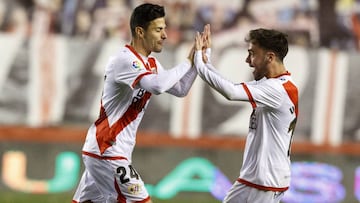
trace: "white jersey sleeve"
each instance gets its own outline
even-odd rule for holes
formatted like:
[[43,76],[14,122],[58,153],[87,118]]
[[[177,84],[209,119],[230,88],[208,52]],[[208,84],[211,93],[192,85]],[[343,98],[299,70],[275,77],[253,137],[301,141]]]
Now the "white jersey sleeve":
[[202,56],[202,51],[200,50],[195,52],[194,62],[199,76],[213,88],[229,100],[245,101],[249,100],[248,96],[242,84],[236,84],[222,77],[210,63],[205,64],[203,61]]
[[[255,102],[259,105],[263,105],[268,106],[275,107],[279,105],[281,101],[281,97],[282,93],[279,91],[275,91],[271,86],[264,85],[260,85],[262,80],[258,81],[252,81],[244,83],[237,84],[230,81],[222,77],[212,65],[211,63],[205,64],[202,59],[202,52],[197,50],[195,57],[195,64],[200,77],[204,79],[209,85],[220,93],[229,100],[246,101],[250,101],[254,106]],[[253,91],[253,95],[249,93]]]
[[167,93],[174,95],[174,96],[183,97],[187,95],[190,89],[196,78],[197,74],[197,72],[195,68],[191,68],[181,79],[180,81],[175,84],[172,88],[167,91]]
[[[161,64],[157,62],[157,65],[158,69],[156,74],[146,74],[140,79],[139,86],[140,87],[154,94],[160,94],[170,90],[172,88],[183,78],[186,77],[187,72],[190,72],[191,66],[190,62],[186,60],[186,62],[181,63],[173,68],[165,70],[166,69],[162,68]],[[191,74],[189,74],[194,76],[190,77],[191,83],[195,78],[196,74]],[[187,89],[183,92],[187,93],[191,86],[192,85],[186,87]],[[174,91],[175,96],[182,95],[180,94],[175,94],[178,93]]]

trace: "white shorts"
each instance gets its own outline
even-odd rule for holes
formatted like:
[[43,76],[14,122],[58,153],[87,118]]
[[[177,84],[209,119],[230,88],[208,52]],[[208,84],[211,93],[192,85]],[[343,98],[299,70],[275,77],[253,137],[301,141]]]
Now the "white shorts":
[[115,160],[107,160],[95,158],[85,155],[83,155],[83,159],[85,166],[85,170],[83,174],[73,198],[73,203],[77,203],[89,200],[95,203],[124,203],[145,202],[151,199],[140,176],[132,166],[129,161],[125,159]]
[[223,201],[223,203],[275,203],[279,203],[284,194],[284,192],[278,192],[261,190],[251,187],[248,186],[237,181],[236,181],[226,195],[226,196]]

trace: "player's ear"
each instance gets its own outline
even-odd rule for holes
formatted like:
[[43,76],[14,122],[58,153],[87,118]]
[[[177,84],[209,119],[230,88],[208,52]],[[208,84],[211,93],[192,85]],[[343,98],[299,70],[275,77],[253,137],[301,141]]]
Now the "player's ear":
[[141,27],[137,26],[135,29],[135,33],[138,34],[136,35],[142,38],[144,37],[144,29]]
[[267,61],[269,62],[273,62],[271,61],[275,60],[275,58],[276,56],[274,52],[268,52],[267,55]]

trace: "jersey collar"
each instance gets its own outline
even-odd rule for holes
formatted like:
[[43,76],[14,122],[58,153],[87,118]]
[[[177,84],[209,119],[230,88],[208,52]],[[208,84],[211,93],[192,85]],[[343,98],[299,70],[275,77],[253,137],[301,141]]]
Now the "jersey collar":
[[140,60],[144,66],[148,71],[151,71],[151,69],[148,65],[148,64],[143,61],[143,59],[139,54],[133,47],[129,45],[125,45],[125,47],[126,47]]
[[275,78],[279,78],[279,77],[287,75],[290,76],[292,74],[290,72],[286,71],[286,72],[281,74],[277,76],[275,76]]

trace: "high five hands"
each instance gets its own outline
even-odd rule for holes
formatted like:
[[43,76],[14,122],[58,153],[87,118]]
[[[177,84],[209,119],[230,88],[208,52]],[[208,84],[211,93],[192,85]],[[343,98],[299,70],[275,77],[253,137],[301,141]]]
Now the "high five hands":
[[196,50],[202,50],[202,52],[204,63],[208,63],[208,59],[205,53],[206,53],[206,49],[211,47],[211,38],[210,25],[208,24],[206,24],[202,33],[197,32],[195,38],[195,42],[188,56],[189,62],[190,60],[193,66],[194,62],[194,54]]

